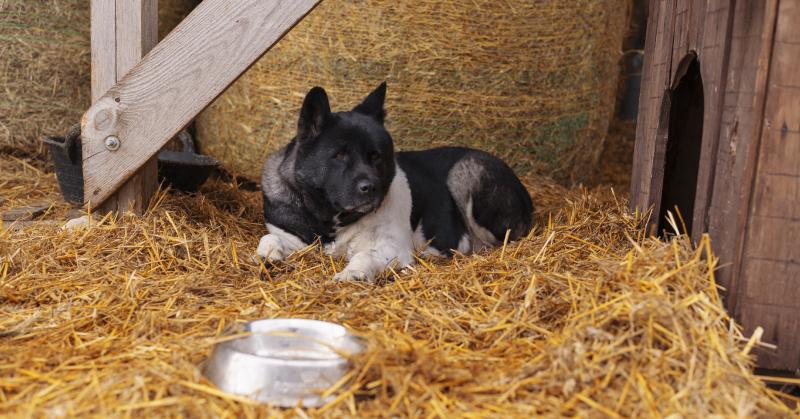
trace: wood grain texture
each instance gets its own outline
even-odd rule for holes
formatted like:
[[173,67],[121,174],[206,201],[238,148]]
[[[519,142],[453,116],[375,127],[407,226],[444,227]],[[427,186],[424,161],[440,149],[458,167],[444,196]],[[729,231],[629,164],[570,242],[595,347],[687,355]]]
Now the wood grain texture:
[[692,236],[698,238],[705,230],[707,209],[710,198],[715,170],[714,157],[718,146],[719,128],[724,97],[723,92],[727,71],[727,62],[732,14],[727,0],[712,0],[705,2],[697,2],[686,0],[660,0],[651,3],[639,112],[632,178],[631,208],[641,211],[652,209],[651,230],[657,224],[664,179],[664,161],[668,139],[669,111],[671,104],[669,91],[676,87],[682,74],[680,67],[690,53],[697,54],[704,86],[705,106],[703,129],[703,139],[697,185],[686,185],[697,188],[694,214],[683,214],[694,219]]
[[642,77],[633,161],[630,200],[631,210],[648,211],[655,203],[650,192],[654,173],[659,169],[654,163],[658,132],[658,125],[664,100],[664,94],[669,86],[672,51],[671,53],[674,2],[666,0],[654,0],[650,2]]
[[720,266],[716,272],[717,281],[726,289],[725,296],[729,310],[736,314],[736,305],[739,299],[739,278],[744,237],[754,179],[766,97],[768,71],[770,64],[778,1],[772,0],[763,2],[741,2],[737,4],[734,15],[729,62],[730,69],[724,91],[725,96],[720,131],[720,141],[716,157],[716,172],[710,206],[708,210],[708,230],[720,260]]
[[116,69],[119,76],[115,83],[140,61],[144,55],[157,45],[158,33],[158,17],[157,12],[158,0],[116,0],[116,9],[115,13],[117,46],[116,53]]
[[704,93],[704,119],[700,160],[696,188],[694,211],[691,215],[693,222],[693,229],[689,232],[696,242],[708,230],[708,212],[714,192],[713,185],[716,175],[717,157],[720,141],[720,130],[725,99],[725,89],[730,67],[729,61],[731,44],[730,37],[732,31],[733,13],[728,0],[708,1],[706,8],[695,23],[695,27],[698,33],[696,48],[701,52],[700,61]]
[[[741,306],[738,316],[752,325],[757,322],[764,326],[763,341],[778,344],[778,349],[772,350],[758,348],[754,351],[757,357],[757,363],[759,367],[772,370],[795,371],[798,364],[796,356],[792,358],[786,357],[790,354],[796,354],[797,346],[793,348],[786,345],[791,345],[800,334],[800,323],[797,319],[796,307],[752,303]],[[753,329],[745,325],[745,333],[752,333]]]
[[28,221],[39,217],[52,207],[52,204],[48,203],[41,203],[8,210],[0,214],[0,218],[4,221]]
[[[102,202],[123,182],[129,178],[171,138],[273,45],[317,4],[319,0],[242,0],[235,2],[224,0],[205,0],[155,48],[87,111],[83,118],[83,156],[85,201]],[[117,135],[123,144],[118,151],[110,152],[104,148],[104,140],[108,135]]]
[[[158,0],[115,0],[115,22],[116,42],[115,61],[116,73],[119,79],[138,63],[144,55],[148,52],[157,44],[158,36]],[[157,158],[151,158],[112,195],[99,206],[95,211],[108,212],[113,211],[123,213],[130,211],[136,214],[141,214],[146,210],[151,199],[158,187],[157,178]]]
[[682,0],[658,0],[651,3],[648,37],[646,45],[631,193],[631,207],[641,210],[653,207],[658,215],[664,171],[664,153],[668,138],[664,121],[668,121],[670,101],[668,91],[680,77],[678,65],[687,52],[696,51],[701,68],[705,98],[702,150],[697,182],[696,196],[692,236],[697,237],[706,230],[721,261],[715,276],[724,288],[727,307],[750,334],[758,325],[765,329],[765,340],[778,344],[777,352],[759,351],[759,365],[764,368],[793,370],[800,367],[800,299],[800,136],[800,34],[796,27],[800,19],[800,2],[783,0],[739,1],[712,0],[701,2]]
[[800,202],[800,102],[800,82],[795,75],[800,63],[800,56],[796,55],[800,44],[800,31],[796,28],[800,18],[800,2],[780,1],[778,9],[766,91],[766,95],[754,186],[752,194],[741,262],[739,300],[736,310],[747,333],[761,325],[778,348],[776,352],[759,352],[759,365],[765,368],[794,370],[800,367],[800,274],[800,220],[798,206]]
[[116,0],[92,0],[90,5],[91,23],[91,92],[92,102],[96,101],[112,87],[117,82],[116,69],[116,27],[115,23],[116,15]]

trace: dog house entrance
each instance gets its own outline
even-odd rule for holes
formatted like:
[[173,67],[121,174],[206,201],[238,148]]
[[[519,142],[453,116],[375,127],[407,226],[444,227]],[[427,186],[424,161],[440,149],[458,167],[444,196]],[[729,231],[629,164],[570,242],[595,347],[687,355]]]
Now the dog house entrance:
[[702,142],[704,107],[703,87],[699,65],[695,54],[689,54],[680,64],[677,74],[677,83],[670,93],[669,111],[666,115],[668,120],[660,123],[668,123],[667,141],[664,158],[664,173],[659,218],[658,233],[662,238],[666,232],[672,233],[673,229],[667,219],[667,212],[671,211],[678,221],[676,207],[685,224],[685,233],[691,234]]

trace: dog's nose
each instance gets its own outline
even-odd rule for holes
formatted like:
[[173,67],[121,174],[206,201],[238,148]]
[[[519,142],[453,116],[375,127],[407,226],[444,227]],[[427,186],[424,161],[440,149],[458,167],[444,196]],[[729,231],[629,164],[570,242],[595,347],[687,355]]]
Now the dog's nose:
[[357,184],[358,191],[362,194],[370,194],[374,192],[375,191],[375,187],[374,183],[368,180],[360,180]]

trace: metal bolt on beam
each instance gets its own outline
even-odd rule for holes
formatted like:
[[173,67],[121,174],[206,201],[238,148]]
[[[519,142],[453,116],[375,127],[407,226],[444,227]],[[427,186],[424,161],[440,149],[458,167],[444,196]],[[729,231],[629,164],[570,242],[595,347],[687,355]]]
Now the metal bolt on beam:
[[117,151],[120,147],[121,143],[118,137],[114,136],[108,136],[105,140],[105,146],[108,150],[113,151]]

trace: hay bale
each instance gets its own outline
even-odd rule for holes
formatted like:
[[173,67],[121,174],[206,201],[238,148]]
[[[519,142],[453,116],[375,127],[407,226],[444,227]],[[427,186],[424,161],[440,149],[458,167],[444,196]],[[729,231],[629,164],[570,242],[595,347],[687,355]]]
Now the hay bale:
[[159,26],[159,39],[162,39],[196,7],[202,0],[158,0]]
[[411,149],[450,144],[462,144],[492,151],[509,160],[517,171],[547,173],[564,182],[586,180],[593,172],[606,132],[614,101],[620,45],[625,29],[628,0],[554,0],[545,2],[480,0],[467,2],[432,0],[369,0],[347,1],[325,0],[209,108],[198,119],[199,140],[204,152],[215,156],[233,172],[257,180],[264,156],[289,140],[294,133],[298,111],[304,94],[314,85],[324,86],[329,92],[335,109],[352,107],[383,79],[389,80],[388,125],[400,149]]
[[[90,81],[89,2],[85,0],[0,0],[0,90],[0,147],[40,155],[44,152],[39,140],[42,135],[65,133],[69,126],[80,120],[82,113],[89,107],[91,98]],[[195,4],[197,0],[160,0],[159,5],[159,34],[164,35],[180,21]]]
[[0,109],[0,146],[33,153],[41,153],[43,149],[39,143],[39,138],[46,134],[63,133],[72,124],[79,120],[82,113],[90,104],[90,67],[88,3],[84,0],[9,0],[0,5],[0,52],[0,63]]

